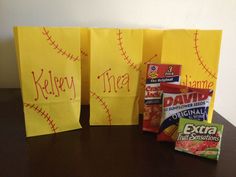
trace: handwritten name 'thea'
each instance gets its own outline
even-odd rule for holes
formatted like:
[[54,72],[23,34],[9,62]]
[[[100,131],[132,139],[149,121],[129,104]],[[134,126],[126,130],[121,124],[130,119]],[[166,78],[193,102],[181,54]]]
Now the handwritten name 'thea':
[[97,79],[101,79],[103,83],[103,92],[110,92],[108,93],[115,91],[113,92],[117,92],[119,90],[124,89],[128,91],[129,93],[130,89],[130,78],[128,73],[126,73],[122,75],[118,75],[112,74],[111,69],[110,67],[109,69],[108,69],[98,76],[97,75]]
[[76,91],[75,87],[74,78],[73,76],[67,77],[69,76],[54,76],[52,72],[52,71],[45,72],[42,68],[39,73],[32,71],[33,83],[35,88],[36,94],[36,95],[34,99],[36,101],[41,97],[47,100],[50,96],[59,97],[60,97],[63,92],[71,92],[72,97],[71,95],[70,99],[75,99],[76,97]]

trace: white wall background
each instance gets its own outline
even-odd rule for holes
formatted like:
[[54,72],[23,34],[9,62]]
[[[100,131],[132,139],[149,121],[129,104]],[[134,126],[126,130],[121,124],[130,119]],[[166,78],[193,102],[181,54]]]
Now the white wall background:
[[151,27],[180,28],[223,29],[223,36],[219,69],[215,106],[215,110],[236,126],[236,80],[235,82],[236,70],[236,0],[83,0],[19,0],[0,0],[0,88],[12,88],[19,87],[19,83],[15,52],[12,31],[12,27],[17,25],[38,26],[44,25],[47,26],[60,26],[117,27]]

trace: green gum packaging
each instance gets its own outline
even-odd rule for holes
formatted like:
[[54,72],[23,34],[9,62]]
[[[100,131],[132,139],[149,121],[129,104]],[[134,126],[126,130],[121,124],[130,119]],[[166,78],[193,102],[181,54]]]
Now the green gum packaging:
[[175,150],[207,158],[217,160],[219,159],[223,129],[223,125],[211,123],[208,123],[204,121],[200,121],[188,119],[181,118],[179,124],[178,131],[178,135],[175,147]]

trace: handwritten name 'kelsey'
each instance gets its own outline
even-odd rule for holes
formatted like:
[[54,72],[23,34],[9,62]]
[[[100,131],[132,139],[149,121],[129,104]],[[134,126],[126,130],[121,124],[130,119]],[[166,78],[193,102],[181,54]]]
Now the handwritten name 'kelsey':
[[69,76],[55,76],[50,69],[47,73],[43,70],[45,69],[41,69],[40,72],[38,72],[32,71],[33,83],[35,88],[36,94],[35,98],[33,99],[36,101],[42,97],[42,98],[47,100],[50,96],[59,97],[60,97],[63,92],[70,92],[72,93],[70,98],[71,100],[76,98],[76,91],[75,87],[74,78],[73,76],[67,77]]

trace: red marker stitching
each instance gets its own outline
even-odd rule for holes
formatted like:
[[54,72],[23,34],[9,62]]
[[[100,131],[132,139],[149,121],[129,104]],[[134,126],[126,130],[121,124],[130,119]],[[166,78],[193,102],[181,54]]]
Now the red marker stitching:
[[137,71],[140,71],[140,69],[138,65],[137,65],[133,62],[131,60],[127,53],[128,52],[124,49],[123,40],[122,41],[123,37],[122,36],[123,34],[119,28],[117,34],[118,46],[120,51],[121,57],[122,55],[123,60],[125,60],[128,65]]
[[145,66],[148,62],[150,62],[155,58],[157,57],[157,54],[155,54],[145,62],[144,63]]
[[82,53],[80,54],[86,57],[88,56],[87,52],[85,52],[85,51],[81,49],[80,52]]
[[107,118],[109,122],[109,125],[111,125],[111,120],[112,122],[110,111],[107,104],[106,103],[103,99],[94,92],[92,91],[90,91],[91,96],[93,96],[97,101],[98,99],[98,101],[101,105],[105,111],[107,115]]
[[52,35],[51,36],[49,30],[47,30],[44,26],[43,29],[42,33],[45,37],[49,44],[52,48],[52,49],[56,50],[58,54],[62,54],[61,55],[66,57],[68,59],[73,61],[77,61],[80,60],[79,56],[74,55],[71,53],[67,51],[61,47],[59,45],[53,38]]
[[32,109],[39,114],[40,114],[40,116],[44,118],[48,123],[53,132],[56,133],[56,131],[58,128],[49,114],[44,110],[37,105],[35,104],[24,103],[24,106],[30,109]]
[[217,79],[216,73],[213,73],[206,64],[205,64],[203,59],[201,55],[200,56],[199,43],[198,45],[199,38],[199,34],[197,29],[194,33],[194,46],[195,52],[197,59],[199,62],[199,64],[206,73],[210,76],[215,79]]
[[142,76],[140,86],[144,88],[145,88],[146,85],[145,84],[146,78],[145,80]]

